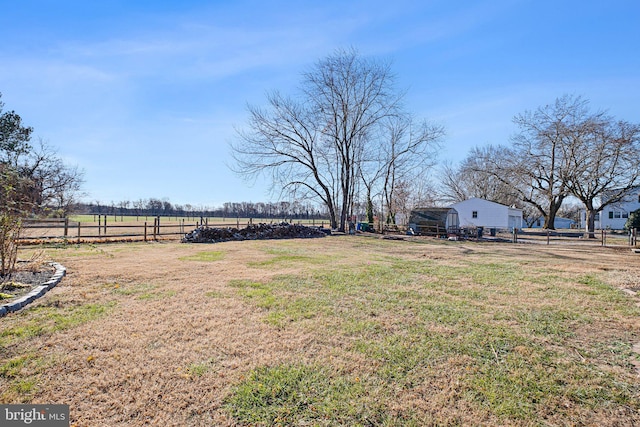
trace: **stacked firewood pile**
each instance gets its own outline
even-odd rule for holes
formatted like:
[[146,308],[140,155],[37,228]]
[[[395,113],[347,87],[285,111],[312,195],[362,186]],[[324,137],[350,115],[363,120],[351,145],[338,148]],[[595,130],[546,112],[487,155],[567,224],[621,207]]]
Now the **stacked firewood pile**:
[[279,239],[306,238],[325,237],[330,230],[314,227],[285,223],[278,224],[259,224],[255,225],[251,224],[244,229],[230,228],[218,228],[200,227],[185,235],[181,242],[185,243],[214,243],[228,241]]

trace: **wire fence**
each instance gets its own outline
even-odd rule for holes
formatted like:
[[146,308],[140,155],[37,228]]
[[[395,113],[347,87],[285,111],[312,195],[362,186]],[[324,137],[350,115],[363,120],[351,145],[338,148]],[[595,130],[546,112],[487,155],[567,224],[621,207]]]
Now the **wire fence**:
[[607,246],[637,246],[637,229],[626,232],[619,230],[612,230],[600,229],[591,233],[582,231],[570,230],[562,231],[549,230],[535,231],[519,231],[516,235],[517,242],[529,242],[547,244],[547,245],[568,243],[592,245]]
[[447,229],[435,227],[431,229],[421,229],[418,237],[468,241],[477,241],[503,243],[534,244],[541,245],[555,245],[594,246],[621,248],[638,248],[637,233],[636,229],[627,232],[620,230],[597,230],[592,233],[572,229],[562,230],[518,229],[508,230],[484,227],[451,228]]

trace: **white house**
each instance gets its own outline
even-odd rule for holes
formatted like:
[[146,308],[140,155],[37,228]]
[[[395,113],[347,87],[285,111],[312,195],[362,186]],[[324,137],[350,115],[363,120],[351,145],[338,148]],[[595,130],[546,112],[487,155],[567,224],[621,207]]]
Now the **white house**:
[[460,227],[480,227],[512,230],[515,228],[522,228],[523,220],[522,210],[517,208],[511,207],[479,198],[473,198],[451,205],[451,208],[455,209],[458,213]]
[[[640,208],[640,187],[635,187],[629,191],[625,197],[619,202],[606,207],[596,215],[595,224],[595,229],[604,229],[623,230],[630,213]],[[586,228],[586,213],[584,209],[580,211],[581,228]],[[607,200],[606,195],[602,196],[603,201]]]

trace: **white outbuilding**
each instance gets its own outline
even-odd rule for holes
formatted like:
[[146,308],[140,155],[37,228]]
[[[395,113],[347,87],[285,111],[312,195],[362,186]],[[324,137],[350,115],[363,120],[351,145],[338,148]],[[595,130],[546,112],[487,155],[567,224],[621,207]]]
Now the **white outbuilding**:
[[451,205],[458,213],[460,227],[482,227],[490,229],[507,230],[511,231],[515,228],[517,229],[522,228],[523,220],[523,216],[522,209],[511,207],[479,198],[473,198]]

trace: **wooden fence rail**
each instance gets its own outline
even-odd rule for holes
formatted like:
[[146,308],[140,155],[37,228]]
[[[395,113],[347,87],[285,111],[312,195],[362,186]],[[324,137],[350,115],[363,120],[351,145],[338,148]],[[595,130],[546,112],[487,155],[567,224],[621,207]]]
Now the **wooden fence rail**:
[[[211,227],[234,227],[239,228],[252,223],[252,219],[243,220],[235,219],[231,222],[215,223],[209,222],[209,218],[204,218],[200,221],[189,222],[184,218],[173,220],[161,217],[150,218],[146,221],[114,222],[107,221],[106,215],[99,217],[97,222],[82,222],[66,219],[24,220],[21,234],[18,240],[20,244],[31,244],[45,242],[65,242],[74,243],[104,241],[123,241],[176,240],[180,239],[186,234],[203,225]],[[309,221],[309,224],[315,224],[316,221]]]
[[[116,222],[115,220],[108,221],[105,215],[98,215],[98,221],[79,222],[68,219],[60,219],[24,220],[18,244],[31,244],[45,242],[64,242],[73,243],[111,241],[136,241],[179,240],[187,233],[202,225],[221,228],[232,227],[241,228],[254,222],[251,218],[228,220],[217,218],[225,222],[213,222],[216,218],[203,218],[199,221],[194,218],[181,218],[171,219],[164,217],[149,217],[144,221],[136,220]],[[514,242],[557,244],[567,243],[609,246],[628,246],[637,247],[637,230],[633,230],[627,235],[599,229],[595,234],[595,239],[585,238],[585,232],[560,232],[544,230],[520,230],[511,236]],[[310,221],[295,221],[309,225],[324,225],[325,221],[308,220]],[[433,229],[436,235],[446,234],[446,230]]]
[[[163,223],[160,218],[154,218],[153,221],[146,221],[139,223],[110,223],[100,220],[98,224],[73,221],[68,219],[54,220],[28,220],[24,221],[19,241],[20,244],[26,244],[42,242],[66,241],[79,243],[89,241],[143,240],[178,239],[203,224],[199,222],[188,223],[184,220]],[[216,227],[228,227],[232,224],[210,224],[204,224]]]

